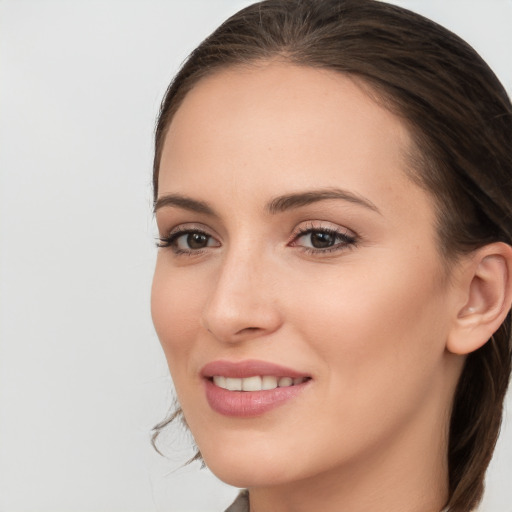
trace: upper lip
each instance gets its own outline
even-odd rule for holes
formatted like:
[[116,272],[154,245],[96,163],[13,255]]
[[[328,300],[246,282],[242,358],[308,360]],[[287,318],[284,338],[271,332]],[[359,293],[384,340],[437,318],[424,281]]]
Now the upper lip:
[[211,378],[214,376],[221,376],[233,378],[242,378],[258,376],[292,377],[290,378],[310,377],[305,373],[273,363],[259,360],[245,360],[236,362],[225,360],[218,360],[206,364],[201,370],[201,375],[205,378]]

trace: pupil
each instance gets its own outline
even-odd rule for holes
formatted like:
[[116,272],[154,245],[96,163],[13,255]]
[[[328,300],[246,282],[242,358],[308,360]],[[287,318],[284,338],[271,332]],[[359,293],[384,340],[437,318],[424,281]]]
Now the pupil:
[[190,233],[187,238],[187,242],[188,246],[192,249],[197,249],[204,248],[207,244],[208,239],[207,235],[202,234],[198,233]]
[[334,243],[334,238],[332,234],[324,232],[311,233],[311,242],[314,248],[322,248],[331,247]]

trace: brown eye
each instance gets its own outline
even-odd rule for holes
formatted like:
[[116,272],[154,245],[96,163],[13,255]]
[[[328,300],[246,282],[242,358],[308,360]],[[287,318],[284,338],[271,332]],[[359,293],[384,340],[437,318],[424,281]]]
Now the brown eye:
[[344,232],[326,228],[310,228],[298,234],[298,235],[291,245],[300,247],[306,251],[318,253],[324,253],[334,251],[341,250],[350,246],[354,246],[356,242],[356,237],[351,234]]
[[310,243],[312,247],[319,249],[327,248],[333,246],[337,240],[333,234],[326,232],[313,232],[309,235],[310,237]]
[[170,246],[175,252],[180,253],[188,252],[189,253],[212,247],[219,247],[220,245],[218,241],[209,234],[199,231],[182,231],[171,236],[163,246]]
[[203,233],[191,233],[186,236],[186,241],[188,248],[193,249],[200,249],[208,246],[209,236]]
[[220,247],[221,243],[213,236],[206,231],[191,226],[190,228],[186,225],[180,225],[168,236],[161,236],[157,244],[157,247],[162,248],[169,248],[176,254],[199,254],[203,250],[215,247]]

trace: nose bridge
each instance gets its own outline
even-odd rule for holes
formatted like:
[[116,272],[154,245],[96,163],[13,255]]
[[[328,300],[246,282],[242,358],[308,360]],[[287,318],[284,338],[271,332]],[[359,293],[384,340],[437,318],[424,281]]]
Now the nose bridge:
[[222,341],[238,341],[245,338],[259,336],[273,331],[280,325],[280,318],[276,305],[273,287],[269,279],[271,272],[271,264],[265,256],[264,251],[256,249],[252,244],[241,242],[228,249],[223,257],[218,269],[217,280],[206,303],[203,314],[203,325],[217,338]]

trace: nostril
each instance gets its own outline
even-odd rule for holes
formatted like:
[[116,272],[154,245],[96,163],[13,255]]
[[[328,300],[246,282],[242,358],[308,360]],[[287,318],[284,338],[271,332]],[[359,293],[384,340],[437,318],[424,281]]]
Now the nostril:
[[201,316],[200,323],[202,328],[212,336],[219,341],[236,343],[274,332],[281,324],[281,317],[278,308],[267,303],[259,304],[245,303],[241,298],[232,303],[227,303],[222,300],[226,295],[219,294],[206,304]]
[[261,330],[259,327],[246,327],[237,332],[236,334],[240,334],[253,332]]

